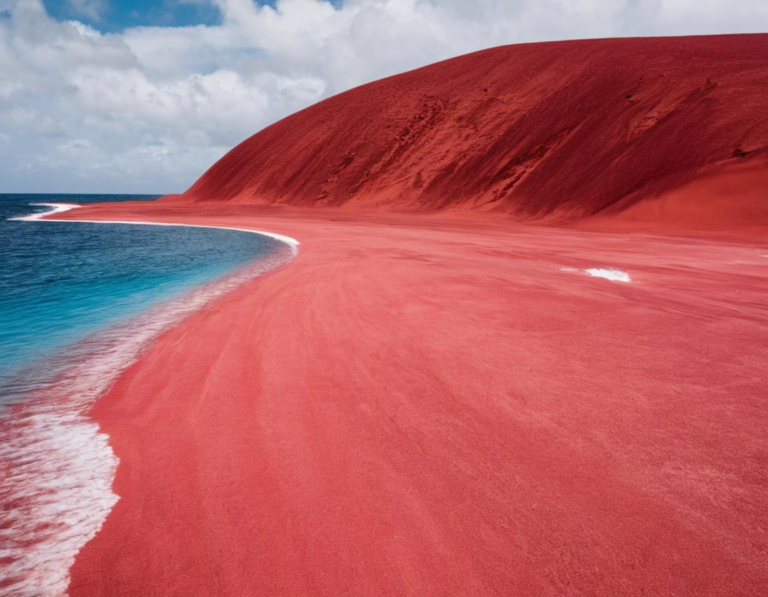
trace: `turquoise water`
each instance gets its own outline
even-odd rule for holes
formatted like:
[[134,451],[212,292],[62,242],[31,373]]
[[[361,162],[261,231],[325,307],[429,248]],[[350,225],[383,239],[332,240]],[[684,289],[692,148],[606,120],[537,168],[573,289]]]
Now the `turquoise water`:
[[[290,260],[295,251],[286,244],[263,235],[236,231],[185,227],[9,220],[51,208],[29,205],[35,203],[81,203],[154,199],[134,196],[0,195],[0,547],[0,594],[57,597],[67,592],[69,568],[80,549],[94,536],[119,498],[111,489],[119,462],[106,436],[87,413],[123,371],[130,367],[152,344],[158,336],[243,283]],[[168,371],[169,375],[184,375],[179,371]]]
[[51,209],[29,205],[35,203],[81,203],[155,199],[147,196],[0,195],[0,363],[0,397],[23,392],[25,384],[36,385],[42,381],[30,366],[42,362],[101,329],[143,311],[160,302],[185,293],[275,249],[277,241],[260,235],[233,231],[182,227],[14,221],[10,218]]

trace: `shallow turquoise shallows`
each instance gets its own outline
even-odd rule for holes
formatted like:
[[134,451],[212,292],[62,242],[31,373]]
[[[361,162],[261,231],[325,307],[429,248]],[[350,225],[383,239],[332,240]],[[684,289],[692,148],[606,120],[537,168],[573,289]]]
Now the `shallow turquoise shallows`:
[[137,225],[11,221],[10,218],[50,209],[29,205],[36,203],[82,203],[155,199],[148,196],[0,195],[0,402],[25,391],[25,387],[43,383],[51,372],[45,364],[46,359],[98,331],[202,284],[212,281],[245,264],[276,249],[277,241],[260,235],[234,231],[181,227],[160,227]]

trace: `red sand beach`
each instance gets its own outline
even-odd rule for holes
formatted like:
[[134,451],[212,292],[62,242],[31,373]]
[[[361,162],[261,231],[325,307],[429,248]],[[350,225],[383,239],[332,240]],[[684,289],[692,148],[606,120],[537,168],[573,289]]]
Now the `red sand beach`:
[[[273,208],[158,204],[105,204],[56,215],[56,219],[136,220],[250,227],[292,236],[302,243],[295,261],[246,284],[165,334],[100,400],[91,414],[108,435],[120,462],[114,489],[120,498],[99,534],[81,551],[72,570],[71,596],[416,595],[764,595],[768,590],[765,367],[768,357],[768,237],[763,233],[670,235],[528,227],[486,219],[280,211]],[[632,276],[629,284],[588,276],[581,269],[615,267]]]

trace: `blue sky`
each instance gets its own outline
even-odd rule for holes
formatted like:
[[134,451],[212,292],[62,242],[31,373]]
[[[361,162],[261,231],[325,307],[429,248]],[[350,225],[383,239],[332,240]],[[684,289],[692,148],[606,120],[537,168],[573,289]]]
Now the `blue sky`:
[[222,18],[219,9],[211,2],[189,0],[185,2],[177,0],[111,0],[107,1],[85,0],[43,0],[48,14],[58,20],[76,19],[86,23],[103,32],[120,32],[130,27],[141,26],[183,26],[203,24],[214,25]]
[[[59,21],[75,19],[90,25],[101,32],[110,33],[121,32],[130,27],[145,26],[170,26],[215,25],[220,22],[222,14],[215,0],[42,0],[49,15]],[[275,7],[277,0],[253,0],[254,4]],[[339,5],[343,0],[327,0],[330,4]]]
[[768,31],[767,0],[449,0],[81,0],[0,0],[0,192],[61,192],[166,193],[183,191],[231,147],[277,120],[329,96],[373,80],[475,50],[512,43],[598,37],[736,33]]

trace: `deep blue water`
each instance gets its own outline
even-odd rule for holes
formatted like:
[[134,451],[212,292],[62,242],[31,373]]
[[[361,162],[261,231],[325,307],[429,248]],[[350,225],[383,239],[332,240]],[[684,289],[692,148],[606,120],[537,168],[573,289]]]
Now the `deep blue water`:
[[[19,372],[33,367],[97,331],[138,313],[160,302],[189,291],[198,285],[215,280],[242,265],[275,249],[276,241],[259,235],[233,231],[180,227],[75,223],[8,221],[13,217],[51,209],[44,207],[31,207],[31,203],[80,203],[155,199],[148,196],[0,195],[0,402],[10,379],[14,380],[14,393],[19,391]],[[39,383],[41,379],[27,379],[25,383]]]

